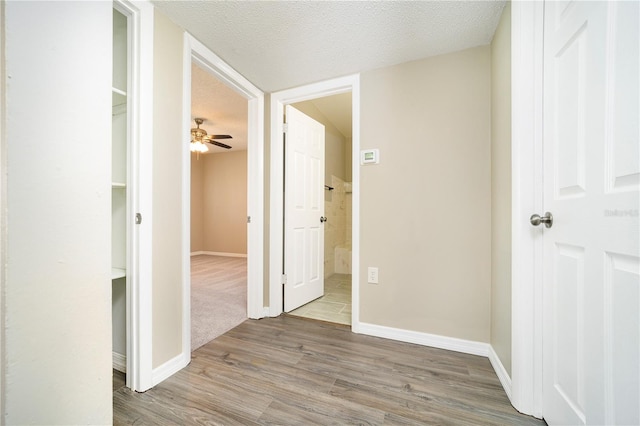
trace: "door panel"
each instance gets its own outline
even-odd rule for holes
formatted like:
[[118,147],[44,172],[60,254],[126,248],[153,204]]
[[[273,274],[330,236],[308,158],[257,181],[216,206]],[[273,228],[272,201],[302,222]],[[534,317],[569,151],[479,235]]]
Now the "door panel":
[[544,80],[544,208],[553,214],[554,222],[550,229],[540,229],[544,242],[543,414],[549,424],[640,424],[640,231],[638,227],[640,175],[640,92],[639,43],[640,7],[637,2],[545,2]]
[[324,214],[324,126],[290,106],[286,106],[287,131],[285,145],[285,261],[284,270],[287,277],[284,293],[284,311],[288,312],[319,297],[324,294],[324,228],[320,219]]

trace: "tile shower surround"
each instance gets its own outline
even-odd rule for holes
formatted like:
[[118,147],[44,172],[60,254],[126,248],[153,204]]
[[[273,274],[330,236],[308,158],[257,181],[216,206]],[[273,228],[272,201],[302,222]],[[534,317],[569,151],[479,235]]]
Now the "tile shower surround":
[[[350,257],[351,237],[351,221],[352,217],[351,210],[351,192],[346,193],[346,187],[350,188],[350,184],[346,184],[342,179],[332,175],[330,186],[334,188],[332,191],[325,190],[325,216],[329,219],[325,224],[324,235],[325,239],[324,252],[324,277],[327,278],[337,272],[344,273],[351,273],[350,268],[351,260],[344,257]],[[345,250],[341,250],[342,255],[336,256],[336,247],[349,247],[347,256]],[[337,257],[339,265],[335,265]]]

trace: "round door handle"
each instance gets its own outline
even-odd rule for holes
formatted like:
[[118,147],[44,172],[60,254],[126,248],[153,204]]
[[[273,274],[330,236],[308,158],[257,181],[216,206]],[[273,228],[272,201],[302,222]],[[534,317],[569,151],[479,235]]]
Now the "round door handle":
[[322,223],[327,222],[328,218],[327,220],[327,217],[321,216],[320,221]]
[[553,224],[553,217],[551,213],[550,212],[546,212],[544,216],[541,217],[541,216],[537,214],[533,214],[530,218],[530,223],[534,226],[538,226],[543,223],[544,223],[546,228],[551,228]]

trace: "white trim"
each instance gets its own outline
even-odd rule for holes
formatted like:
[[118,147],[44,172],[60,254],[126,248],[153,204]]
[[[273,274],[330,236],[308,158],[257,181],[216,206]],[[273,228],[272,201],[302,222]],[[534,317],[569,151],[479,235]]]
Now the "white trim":
[[131,51],[129,57],[131,61],[129,78],[130,84],[128,100],[130,113],[129,123],[132,169],[128,202],[132,212],[142,212],[144,222],[140,225],[133,225],[138,232],[127,231],[132,239],[128,258],[133,260],[129,265],[128,271],[126,303],[127,315],[127,347],[126,368],[129,373],[126,378],[127,386],[136,391],[145,391],[151,387],[152,362],[152,308],[151,304],[152,278],[152,184],[153,115],[153,52],[154,12],[153,5],[148,1],[114,0],[114,7],[127,16],[129,21]]
[[[183,40],[183,77],[182,100],[183,111],[182,116],[182,133],[184,140],[182,148],[182,177],[181,181],[182,201],[181,209],[182,215],[181,234],[182,246],[182,342],[181,357],[190,357],[191,349],[191,265],[190,261],[191,193],[191,155],[188,142],[190,138],[191,120],[191,46],[188,34],[185,33]],[[154,384],[159,383],[154,380]]]
[[542,248],[540,239],[534,239],[528,219],[532,213],[542,211],[542,86],[543,21],[544,2],[512,2],[512,182],[512,404],[520,412],[542,418]]
[[[233,69],[204,45],[188,33],[185,33],[184,43],[185,47],[184,53],[183,121],[185,138],[188,140],[190,134],[191,106],[190,94],[191,88],[191,65],[192,61],[215,76],[248,100],[247,216],[251,216],[251,221],[247,226],[247,313],[249,318],[256,319],[264,317],[263,293],[264,269],[264,133],[264,93]],[[188,185],[183,193],[183,233],[183,248],[185,276],[190,273],[190,247],[186,242],[190,237],[190,193]],[[189,328],[189,332],[183,335],[183,351],[186,353],[190,351],[190,339],[184,337],[190,335],[190,309],[186,310],[189,304],[190,292],[190,277],[183,280],[183,325]],[[190,153],[185,142],[183,161],[183,184],[190,184]]]
[[190,363],[190,353],[181,353],[153,370],[152,375],[152,386],[155,386],[165,380],[172,375],[179,371]]
[[127,369],[127,359],[126,355],[121,354],[114,351],[112,353],[112,359],[113,369],[114,369],[123,373],[126,373]]
[[247,258],[247,254],[237,253],[216,252],[206,251],[194,251],[196,252],[191,252],[191,256],[202,255],[218,256],[227,257],[243,258]]
[[352,75],[273,93],[271,97],[270,205],[270,254],[269,263],[270,267],[269,282],[269,316],[275,317],[282,313],[283,299],[282,290],[283,238],[283,227],[284,149],[282,140],[283,128],[284,105],[342,93],[351,92],[352,98],[352,196],[352,332],[359,332],[359,276],[360,248],[359,231],[360,209],[359,199],[360,191],[360,168],[359,161],[360,139],[360,75]]
[[491,364],[505,392],[510,400],[512,399],[512,386],[511,379],[500,359],[496,353],[492,346],[489,346],[489,353],[488,357]]
[[366,323],[360,323],[360,332],[367,335],[426,346],[474,355],[489,357],[490,349],[490,345],[486,343],[443,336],[420,332],[389,327]]

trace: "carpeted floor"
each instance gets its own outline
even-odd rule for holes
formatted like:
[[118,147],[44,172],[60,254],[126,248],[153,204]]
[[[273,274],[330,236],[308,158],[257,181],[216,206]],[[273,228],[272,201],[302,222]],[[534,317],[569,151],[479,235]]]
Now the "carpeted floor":
[[196,349],[238,325],[247,319],[247,258],[242,258],[205,255],[191,256],[191,347],[192,351]]

